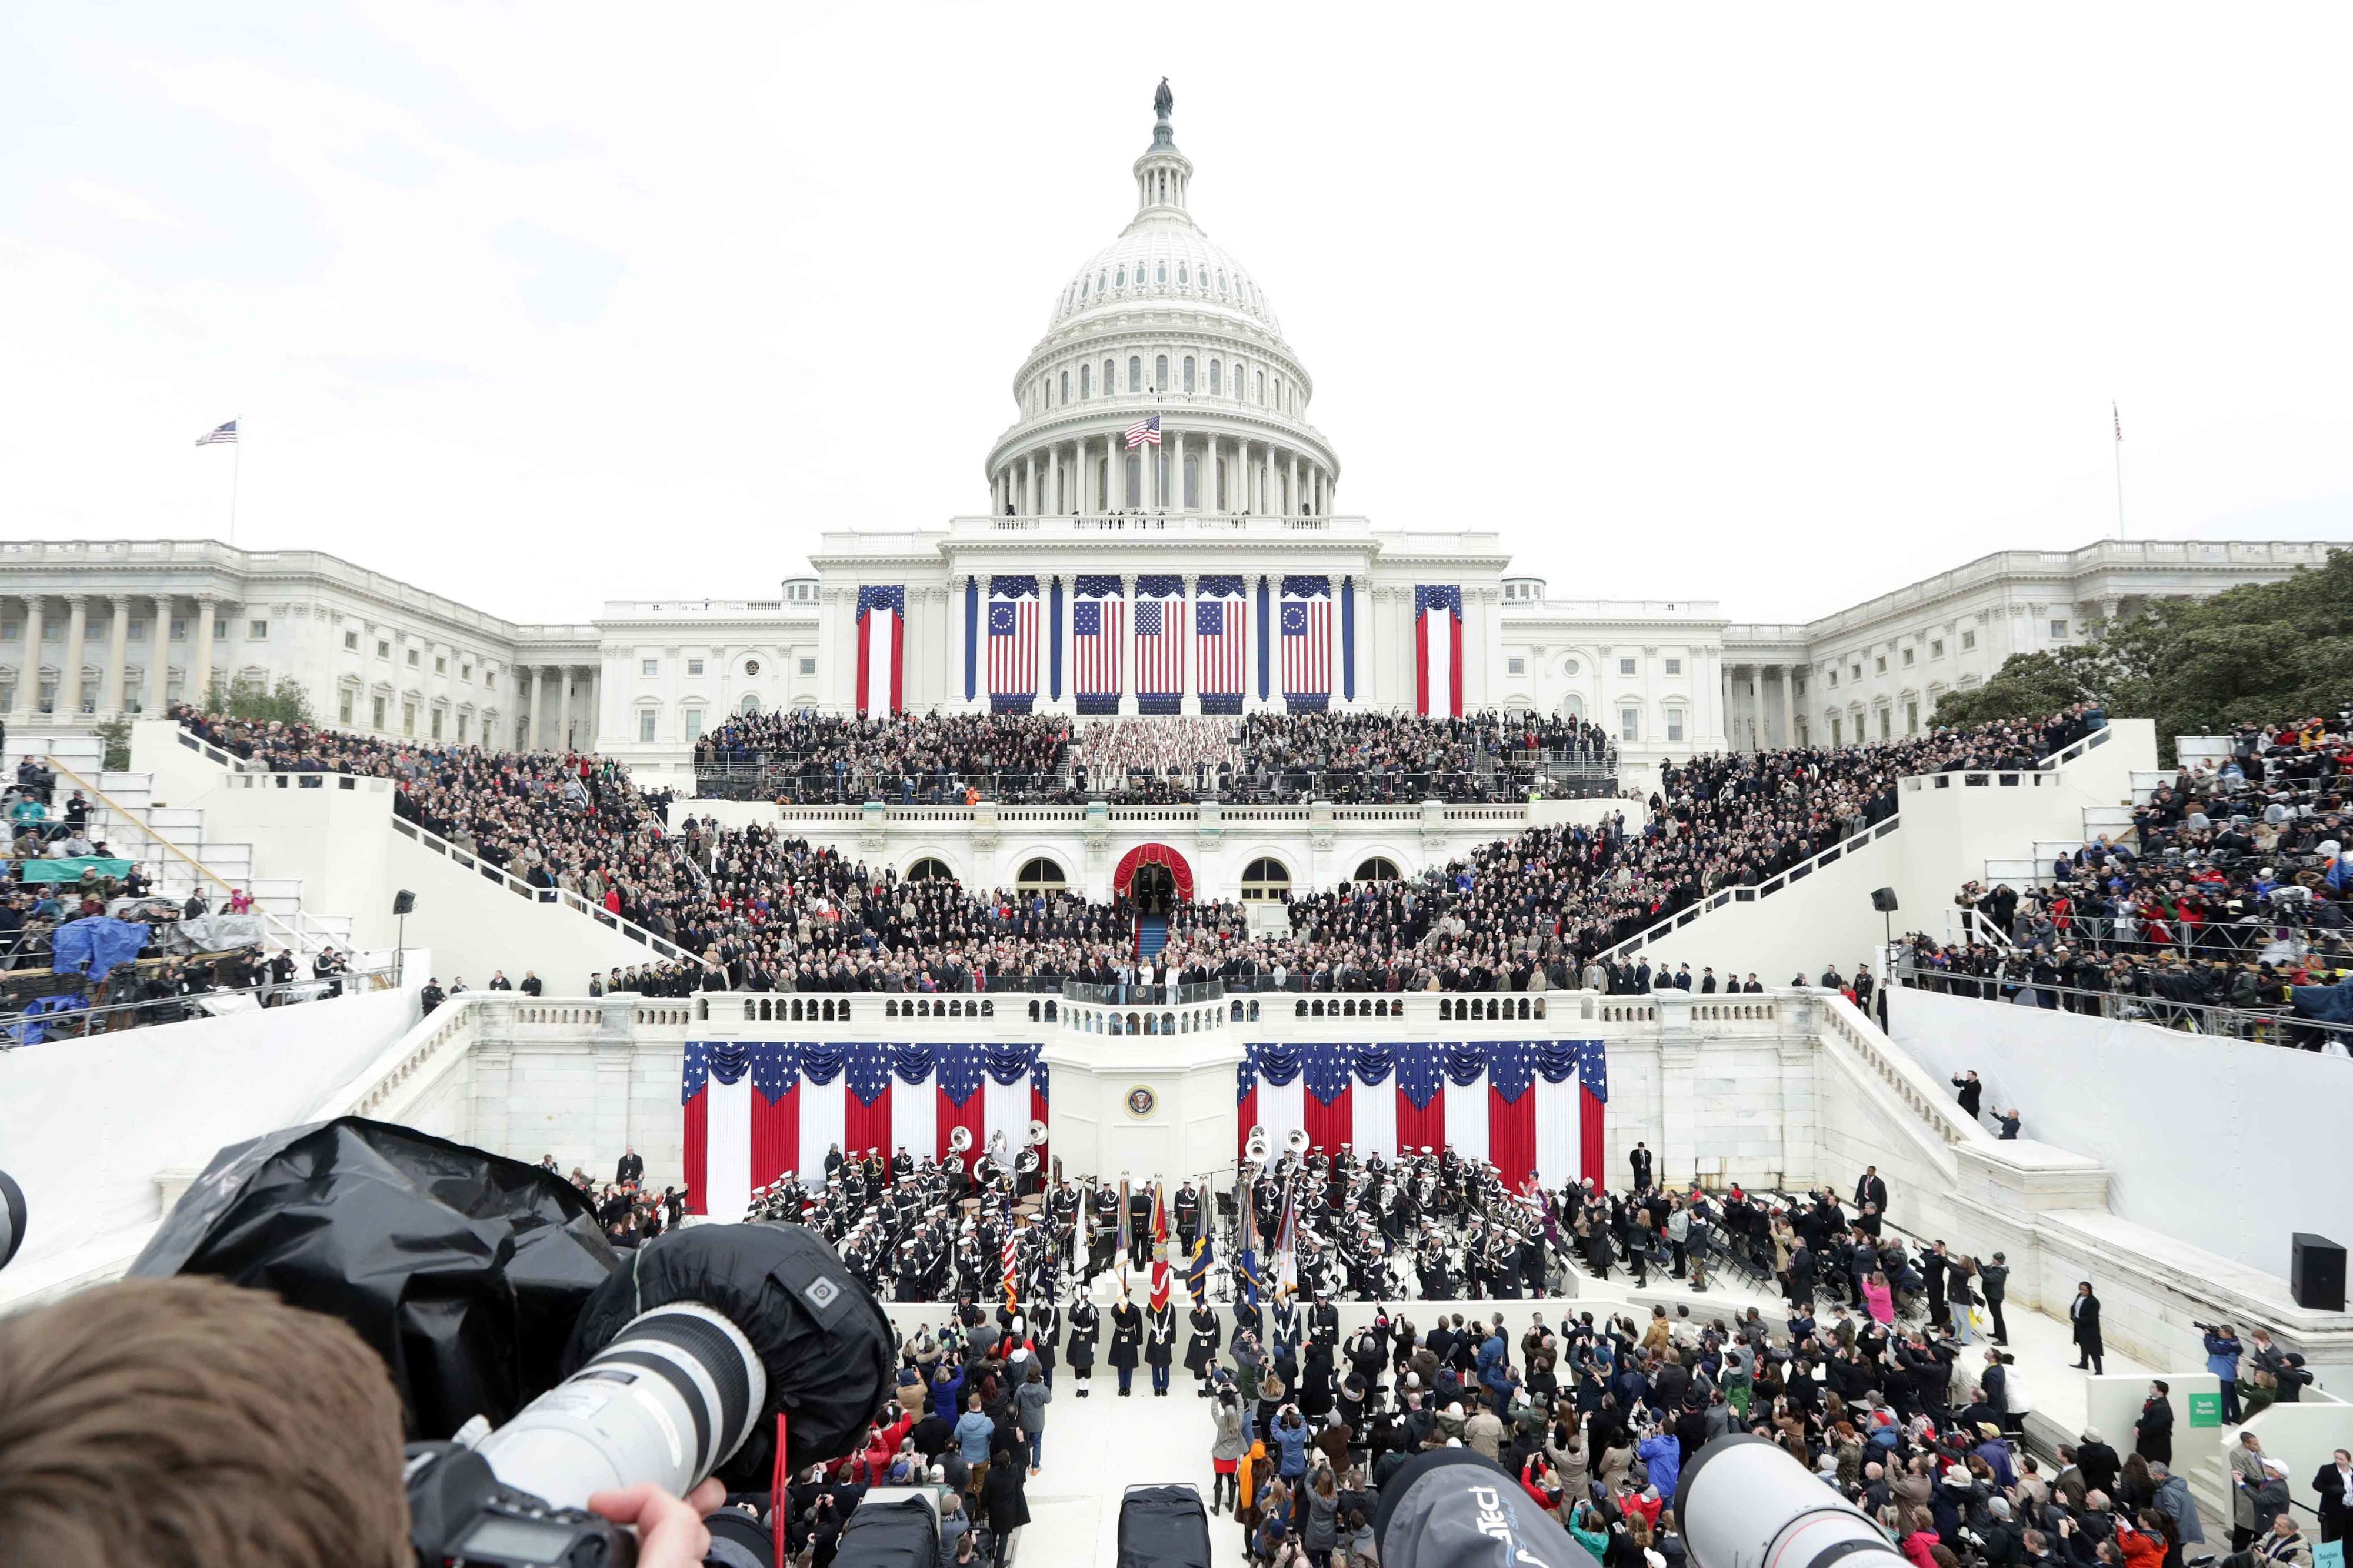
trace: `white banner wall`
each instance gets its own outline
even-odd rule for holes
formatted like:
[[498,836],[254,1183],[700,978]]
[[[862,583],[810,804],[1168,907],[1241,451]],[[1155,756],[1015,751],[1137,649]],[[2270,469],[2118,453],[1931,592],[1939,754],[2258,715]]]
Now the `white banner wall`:
[[1443,1086],[1446,1105],[1445,1126],[1447,1140],[1466,1160],[1483,1160],[1487,1158],[1490,1085],[1484,1069],[1470,1086],[1457,1086],[1449,1076]]
[[1396,1154],[1397,1092],[1394,1076],[1369,1089],[1359,1079],[1353,1082],[1350,1094],[1353,1150],[1360,1160],[1374,1152],[1388,1160]]
[[1581,1169],[1581,1098],[1576,1075],[1558,1084],[1547,1083],[1540,1074],[1535,1076],[1529,1090],[1535,1098],[1534,1115],[1536,1169],[1546,1187],[1556,1190],[1579,1179]]
[[1030,1086],[1026,1076],[1010,1086],[999,1084],[993,1076],[984,1075],[984,1095],[985,1146],[1001,1142],[1000,1160],[1009,1164],[1027,1145],[1027,1131],[1030,1117]]
[[[847,1068],[828,1084],[819,1085],[803,1079],[798,1090],[800,1114],[799,1141],[800,1169],[807,1185],[822,1184],[826,1153],[840,1144],[846,1136],[846,1108]],[[748,1126],[746,1131],[748,1159]]]
[[709,1080],[707,1107],[708,1152],[705,1179],[704,1212],[713,1219],[723,1222],[740,1220],[749,1204],[753,1181],[750,1168],[753,1081],[748,1072],[731,1086],[712,1078]]

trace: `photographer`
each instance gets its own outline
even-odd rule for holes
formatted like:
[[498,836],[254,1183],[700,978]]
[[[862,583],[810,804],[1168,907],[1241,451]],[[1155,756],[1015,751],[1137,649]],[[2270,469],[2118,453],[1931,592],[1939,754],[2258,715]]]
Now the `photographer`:
[[[78,1293],[68,1301],[0,1321],[0,1568],[103,1563],[113,1568],[402,1568],[415,1562],[403,1479],[402,1408],[381,1360],[341,1321],[282,1304],[275,1296],[194,1277],[124,1281]],[[639,1527],[639,1568],[692,1568],[710,1549],[702,1516],[721,1502],[723,1489],[709,1480],[686,1502],[648,1486],[594,1495],[588,1508],[609,1520]]]

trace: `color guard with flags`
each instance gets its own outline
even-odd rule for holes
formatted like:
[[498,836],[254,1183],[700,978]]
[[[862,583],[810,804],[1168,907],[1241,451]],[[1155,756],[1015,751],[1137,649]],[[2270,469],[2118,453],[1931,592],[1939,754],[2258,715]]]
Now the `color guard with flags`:
[[1201,1305],[1206,1300],[1208,1274],[1213,1259],[1213,1251],[1209,1236],[1205,1232],[1196,1241],[1188,1262],[1187,1274],[1187,1289],[1195,1302]]

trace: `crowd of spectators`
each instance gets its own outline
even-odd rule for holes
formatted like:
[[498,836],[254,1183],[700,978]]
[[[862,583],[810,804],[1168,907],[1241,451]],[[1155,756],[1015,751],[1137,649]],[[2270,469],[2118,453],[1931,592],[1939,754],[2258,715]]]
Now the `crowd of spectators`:
[[1210,797],[1239,803],[1325,799],[1339,803],[1522,800],[1534,792],[1587,794],[1609,787],[1617,752],[1598,728],[1580,720],[1489,713],[1457,719],[1388,713],[1259,713],[1248,717],[1122,716],[1080,725],[1058,716],[926,715],[840,718],[776,714],[738,717],[700,738],[694,748],[699,786],[705,795],[797,804],[950,804],[985,798],[1011,804],[1189,803]]
[[[188,714],[189,726],[264,766],[376,773],[396,780],[396,811],[538,886],[567,889],[699,956],[706,971],[657,967],[638,982],[664,990],[957,991],[1135,978],[1135,911],[1069,891],[970,890],[945,879],[908,880],[765,826],[725,826],[709,816],[666,824],[667,797],[637,792],[616,763],[581,755],[486,752],[478,748],[348,736],[293,725],[222,726]],[[1176,910],[1157,973],[1176,981],[1223,978],[1241,988],[1403,991],[1575,988],[1603,951],[1720,887],[1760,881],[1889,814],[1899,776],[1923,771],[2027,766],[2102,721],[2095,710],[2075,710],[2041,724],[1994,724],[1876,745],[1713,755],[1666,767],[1644,820],[1540,827],[1406,881],[1345,886],[1290,901],[1290,930],[1252,934],[1239,906],[1198,903]],[[1367,717],[1282,721],[1292,756],[1323,763],[1394,745],[1398,729]],[[971,719],[904,722],[946,743],[989,750],[988,727],[1003,726],[1008,753],[1039,739],[1041,721]],[[1502,744],[1502,732],[1462,721],[1457,739],[1465,745]],[[1457,721],[1407,721],[1409,733],[1453,731]],[[1616,988],[1634,989],[1634,970],[1620,967]]]
[[[2021,889],[1970,882],[1955,898],[1965,921],[1948,943],[1915,934],[1907,954],[1919,984],[1955,994],[2240,1033],[2271,1033],[2284,1042],[2318,1049],[2327,1032],[2309,1026],[2267,1031],[2265,1018],[2353,1022],[2353,1005],[2325,994],[2353,963],[2353,848],[2343,770],[2353,750],[2342,718],[2236,730],[2225,756],[2190,761],[2135,809],[2133,832],[2116,840],[2103,836],[2052,861],[2046,879]],[[2212,1017],[2203,1010],[2226,1009],[2238,1016]]]

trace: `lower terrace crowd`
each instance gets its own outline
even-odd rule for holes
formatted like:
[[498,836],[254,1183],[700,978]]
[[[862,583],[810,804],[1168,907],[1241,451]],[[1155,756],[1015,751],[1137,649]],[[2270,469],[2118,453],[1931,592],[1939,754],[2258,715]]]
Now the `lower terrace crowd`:
[[[1051,1405],[1074,1398],[1192,1395],[1215,1479],[1209,1503],[1259,1568],[1370,1568],[1379,1498],[1417,1454],[1459,1446],[1494,1462],[1607,1568],[1656,1568],[1687,1562],[1673,1509],[1683,1471],[1712,1443],[1738,1433],[1769,1440],[1869,1516],[1915,1568],[2161,1568],[2234,1552],[2225,1568],[2309,1568],[2312,1545],[2289,1502],[2286,1469],[2252,1432],[2232,1442],[2231,1517],[2205,1518],[2176,1465],[2170,1386],[2152,1380],[2127,1431],[2084,1427],[2047,1461],[2026,1452],[2021,1435],[2034,1393],[2007,1346],[2009,1263],[1902,1236],[1883,1221],[1886,1181],[1867,1168],[1846,1194],[1685,1190],[1656,1183],[1654,1156],[1638,1142],[1623,1188],[1583,1182],[1505,1194],[1492,1167],[1451,1147],[1364,1157],[1319,1150],[1240,1166],[1231,1195],[1184,1184],[1166,1198],[1176,1274],[1165,1294],[1152,1288],[1154,1198],[1069,1181],[1016,1177],[989,1164],[839,1151],[763,1190],[755,1212],[821,1229],[881,1295],[943,1304],[942,1318],[900,1334],[899,1393],[850,1457],[797,1474],[781,1507],[793,1548],[821,1561],[868,1486],[931,1486],[942,1495],[947,1561],[989,1558],[1029,1520],[1026,1484],[1055,1467]],[[2302,1356],[2222,1322],[2207,1332],[2208,1365],[2243,1396],[2221,1413],[2232,1427],[2314,1384]],[[1614,1274],[1735,1291],[1731,1301],[1558,1312],[1539,1300]],[[676,1218],[676,1194],[631,1201],[643,1163],[626,1154],[598,1205],[623,1246]],[[2073,1357],[2095,1375],[2105,1364],[2097,1288],[2085,1280],[2068,1306]],[[1261,1244],[1295,1215],[1298,1258],[1255,1253],[1256,1272],[1237,1272],[1245,1206]],[[2321,1540],[2340,1539],[2348,1519],[2322,1467]],[[1222,1264],[1190,1285],[1180,1264],[1207,1232]],[[1369,1321],[1344,1331],[1336,1301],[1374,1303]],[[1536,1300],[1525,1319],[1463,1305]]]
[[1189,801],[1208,795],[1233,802],[1326,799],[1344,804],[1440,798],[1458,801],[1515,801],[1548,785],[1587,792],[1609,780],[1616,752],[1597,727],[1579,720],[1491,713],[1455,719],[1383,713],[1209,716],[1124,716],[1080,725],[1063,716],[934,714],[847,718],[776,714],[738,716],[696,740],[694,759],[704,793],[793,804],[886,802],[943,804],[984,797],[1008,803],[1075,804],[1095,797],[1120,804]]
[[[396,813],[540,888],[566,889],[701,956],[709,968],[696,978],[683,965],[654,966],[631,981],[644,990],[956,991],[1137,978],[1133,910],[1074,894],[968,889],[945,879],[909,881],[766,826],[725,827],[708,816],[668,824],[669,796],[633,788],[618,763],[587,755],[509,752],[349,734],[306,726],[223,721],[183,711],[183,724],[237,754],[278,771],[353,772],[395,779]],[[2105,722],[2096,710],[2078,708],[2038,723],[1999,723],[1862,746],[1719,754],[1669,766],[1643,819],[1537,828],[1408,880],[1340,888],[1292,900],[1288,933],[1252,935],[1235,903],[1180,905],[1155,977],[1295,990],[1493,990],[1564,988],[1592,982],[1588,970],[1603,951],[1722,887],[1760,882],[1892,813],[1899,777],[1919,772],[2026,767]],[[1028,745],[1041,720],[944,719],[939,733],[984,737],[997,725],[1008,748]],[[1292,724],[1300,744],[1345,746],[1356,719]],[[1620,968],[1615,988],[1633,989],[1633,971]]]

